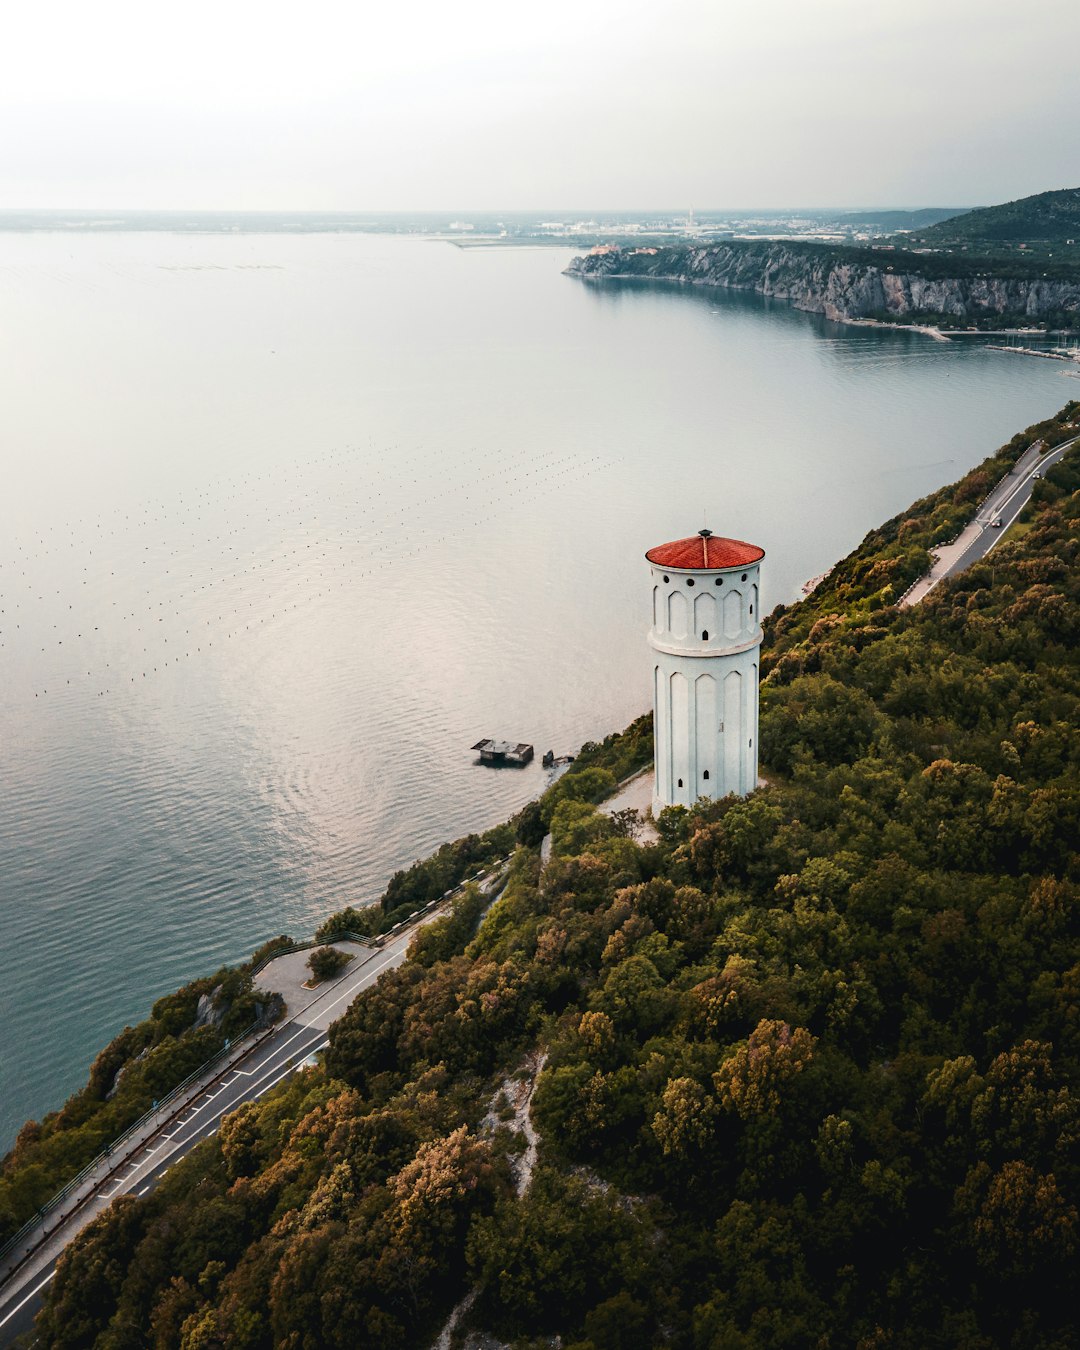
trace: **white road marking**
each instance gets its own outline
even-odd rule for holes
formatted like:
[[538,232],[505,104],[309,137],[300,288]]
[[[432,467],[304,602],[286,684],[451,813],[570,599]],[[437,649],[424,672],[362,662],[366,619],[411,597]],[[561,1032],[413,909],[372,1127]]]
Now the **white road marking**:
[[[103,1198],[110,1201],[121,1193],[130,1193],[146,1171],[183,1147],[189,1140],[180,1137],[219,1093],[220,1089],[212,1094],[204,1092],[173,1121],[174,1129],[171,1135],[161,1135],[159,1144],[149,1149],[144,1145],[119,1167],[111,1180],[115,1183],[111,1190],[100,1192]],[[317,1033],[318,1040],[304,1050],[305,1057],[326,1048],[330,1040],[324,1029],[301,1025],[290,1037],[272,1051],[269,1058],[276,1063],[251,1070],[236,1069],[233,1083],[241,1076],[255,1081],[245,1085],[249,1095],[244,1100],[256,1100],[303,1065],[294,1059],[266,1083],[261,1080],[277,1071],[283,1053],[298,1039]],[[404,935],[400,946],[387,954],[372,970],[365,969],[363,977],[322,1009],[324,1013],[355,997],[374,982],[382,971],[392,964],[400,964],[407,950],[409,934]],[[53,1278],[55,1269],[37,1286],[0,1322],[1,1327]],[[173,1145],[159,1160],[150,1156],[163,1148],[166,1141]],[[221,1119],[214,1121],[206,1137],[216,1133]],[[156,1174],[160,1180],[174,1165],[170,1163]],[[144,1195],[151,1187],[146,1185],[138,1194]],[[230,1108],[224,1103],[221,1116]]]
[[0,1322],[0,1327],[4,1326],[12,1318],[34,1297],[55,1277],[56,1271],[55,1266],[52,1271],[18,1303],[11,1310]]
[[[283,1079],[299,1069],[301,1065],[292,1064],[287,1067],[262,1090],[266,1092]],[[325,1048],[326,1041],[324,1044],[315,1047],[315,1049]]]
[[[1066,452],[1078,443],[1075,438],[1037,457],[996,508],[988,500],[985,510],[980,510],[973,523],[978,524],[982,532],[971,544],[966,552],[927,589],[926,595],[941,581],[956,576],[973,564],[985,558],[1007,535],[1007,531],[1017,519],[1028,502],[1020,502],[1008,520],[1002,520],[1002,515],[1017,494],[1031,483],[1034,478],[1060,461]],[[980,543],[988,530],[993,532],[993,538],[985,550],[977,558],[973,557],[968,562],[964,561]],[[991,522],[995,519],[1001,520],[1001,527],[996,530]]]
[[[371,982],[370,978],[375,976],[401,953],[395,951],[382,962],[373,970],[367,973],[363,982],[359,982],[326,1006],[322,1011],[328,1011],[347,999],[352,1000]],[[274,1057],[278,1056],[285,1048],[299,1038],[319,1029],[305,1025],[274,1051]],[[259,1069],[249,1070],[238,1070],[237,1073],[249,1077],[254,1077],[259,1073]]]
[[[137,1162],[134,1172],[124,1180],[124,1184],[129,1191],[139,1177],[155,1160],[143,1155]],[[311,1034],[312,1028],[301,1028],[272,1053],[276,1060],[286,1048],[299,1038]],[[280,1075],[268,1084],[259,1086],[259,1090],[253,1095],[258,1096],[262,1095],[293,1070],[294,1066],[290,1066]],[[187,1120],[181,1120],[181,1126],[192,1125],[204,1106],[211,1104],[209,1098],[190,1113]],[[170,1139],[174,1145],[164,1157],[174,1153],[188,1141],[177,1139],[181,1132],[179,1128]],[[254,1078],[256,1084],[261,1084],[261,1079],[257,1077],[259,1070],[247,1071],[247,1076]],[[273,1068],[267,1069],[262,1065],[263,1075],[274,1072]],[[325,1034],[320,1044],[325,1042]],[[342,997],[349,997],[348,993]]]
[[1026,487],[1040,468],[1054,461],[1048,456],[1033,462],[1029,469],[1002,500],[992,513],[1001,514],[1016,495]]

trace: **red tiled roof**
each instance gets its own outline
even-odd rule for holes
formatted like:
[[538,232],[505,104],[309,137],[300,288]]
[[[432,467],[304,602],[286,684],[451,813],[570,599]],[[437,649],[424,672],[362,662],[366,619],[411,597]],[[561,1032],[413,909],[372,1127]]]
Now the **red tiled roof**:
[[646,553],[646,559],[657,565],[683,570],[711,570],[742,566],[757,562],[764,557],[764,550],[757,546],[743,541],[706,534],[698,534],[691,537],[656,546]]

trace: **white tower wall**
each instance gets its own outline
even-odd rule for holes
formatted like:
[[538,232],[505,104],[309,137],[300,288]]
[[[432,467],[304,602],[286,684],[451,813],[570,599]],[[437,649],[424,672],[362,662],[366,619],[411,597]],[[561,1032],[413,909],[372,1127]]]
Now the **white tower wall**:
[[689,807],[701,797],[719,799],[731,793],[746,795],[756,787],[758,776],[758,690],[759,650],[762,637],[759,607],[760,581],[758,562],[730,567],[682,569],[652,564],[653,621],[648,640],[652,649],[655,758],[654,812],[674,803]]

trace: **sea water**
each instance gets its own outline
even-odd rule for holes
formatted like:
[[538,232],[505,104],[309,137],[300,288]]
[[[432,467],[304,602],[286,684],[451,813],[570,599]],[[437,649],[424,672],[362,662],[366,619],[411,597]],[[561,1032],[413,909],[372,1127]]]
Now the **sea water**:
[[[966,469],[1078,390],[1057,364],[986,351],[983,343],[839,326],[752,296],[637,284],[592,285],[561,275],[571,253],[558,249],[460,248],[434,240],[334,234],[1,233],[0,238],[0,379],[3,385],[0,522],[0,1146],[82,1083],[95,1052],[160,995],[283,932],[305,937],[332,910],[377,899],[392,873],[446,841],[505,819],[546,784],[540,752],[566,753],[625,724],[649,706],[647,547],[708,527],[764,546],[764,609],[791,599],[873,527]],[[535,743],[538,761],[522,771],[479,768],[469,746],[487,735]]]

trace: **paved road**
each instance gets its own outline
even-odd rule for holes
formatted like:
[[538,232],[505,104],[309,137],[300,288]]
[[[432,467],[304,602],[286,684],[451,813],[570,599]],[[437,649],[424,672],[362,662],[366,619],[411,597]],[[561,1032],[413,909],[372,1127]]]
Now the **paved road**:
[[958,573],[985,556],[999,543],[1030,500],[1034,481],[1080,440],[1075,438],[1044,454],[1037,445],[1025,452],[1014,468],[992,491],[979,509],[974,519],[961,533],[953,543],[935,550],[935,559],[930,571],[899,601],[902,608],[919,603],[941,580]]
[[356,959],[338,980],[279,1026],[171,1118],[164,1119],[151,1135],[68,1214],[0,1288],[0,1347],[30,1329],[42,1302],[42,1293],[54,1276],[57,1259],[69,1242],[117,1196],[128,1193],[143,1195],[152,1189],[166,1172],[196,1144],[217,1131],[224,1115],[246,1102],[259,1098],[329,1043],[327,1029],[332,1021],[341,1016],[358,993],[404,960],[416,926],[411,926],[378,948]]

